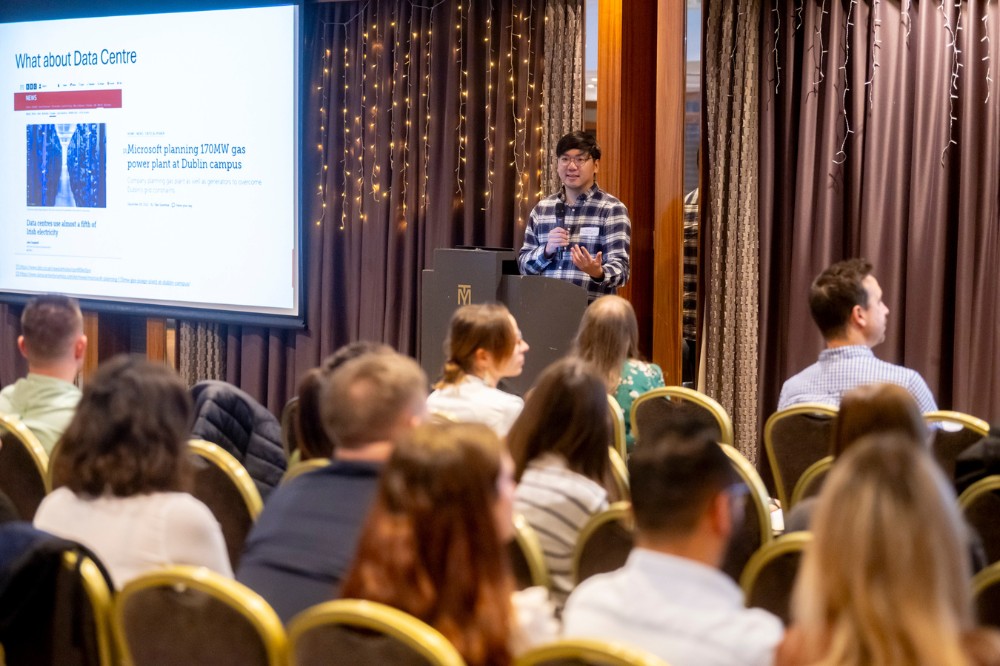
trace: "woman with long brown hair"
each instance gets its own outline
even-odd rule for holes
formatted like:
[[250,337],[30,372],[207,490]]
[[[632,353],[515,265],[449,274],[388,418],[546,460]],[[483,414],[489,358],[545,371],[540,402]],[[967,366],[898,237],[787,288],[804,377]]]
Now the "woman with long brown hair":
[[456,421],[482,423],[490,427],[501,436],[505,436],[523,407],[523,401],[520,397],[500,390],[497,386],[502,378],[518,376],[522,372],[525,352],[529,349],[513,317],[503,304],[478,304],[462,306],[452,316],[448,337],[445,345],[446,359],[441,379],[427,400],[428,410]]
[[[513,464],[496,434],[483,425],[446,423],[422,425],[400,440],[382,473],[378,493],[363,529],[355,561],[342,586],[341,597],[374,600],[405,611],[440,631],[457,649],[468,664],[509,665],[514,650],[523,643],[526,628],[518,624],[513,583],[504,543],[512,539]],[[543,630],[549,639],[555,630]]]

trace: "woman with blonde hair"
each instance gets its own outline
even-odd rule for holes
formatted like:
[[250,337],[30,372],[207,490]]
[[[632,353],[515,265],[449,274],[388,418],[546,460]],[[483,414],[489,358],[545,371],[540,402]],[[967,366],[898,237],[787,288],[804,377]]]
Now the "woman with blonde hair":
[[446,360],[441,378],[428,398],[427,405],[429,412],[442,415],[453,421],[482,423],[490,427],[501,437],[505,436],[523,407],[523,399],[496,388],[501,379],[520,375],[523,369],[525,352],[530,348],[522,336],[516,321],[503,304],[476,304],[463,306],[456,310],[452,317],[445,346]]
[[970,571],[964,547],[966,531],[951,488],[928,453],[903,434],[890,433],[862,438],[843,454],[825,483],[814,517],[814,538],[805,555],[792,597],[792,624],[775,662],[780,666],[823,664],[833,666],[980,666],[1000,664],[1000,639],[995,632],[974,627],[970,590]]
[[373,600],[403,610],[437,629],[453,644],[468,664],[503,666],[511,662],[512,654],[530,643],[553,639],[557,630],[551,607],[538,594],[540,587],[516,594],[504,544],[513,538],[513,463],[496,434],[482,424],[422,424],[398,442],[382,473],[378,493],[363,529],[355,559],[341,590],[341,597]]
[[606,381],[608,393],[614,397],[622,409],[626,427],[626,442],[630,451],[634,443],[630,419],[631,406],[635,399],[648,391],[665,385],[662,370],[657,364],[642,362],[638,348],[638,325],[632,304],[623,298],[609,295],[597,299],[589,305],[581,321],[574,345],[575,354],[591,363]]

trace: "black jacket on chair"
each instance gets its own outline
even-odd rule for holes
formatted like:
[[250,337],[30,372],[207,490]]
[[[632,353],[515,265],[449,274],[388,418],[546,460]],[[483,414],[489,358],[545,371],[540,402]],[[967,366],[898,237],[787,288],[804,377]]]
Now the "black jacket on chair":
[[287,466],[281,443],[281,428],[278,419],[268,410],[247,393],[226,382],[214,380],[198,382],[191,390],[195,403],[196,418],[191,436],[212,442],[225,449],[243,464],[254,481],[263,499],[278,484]]

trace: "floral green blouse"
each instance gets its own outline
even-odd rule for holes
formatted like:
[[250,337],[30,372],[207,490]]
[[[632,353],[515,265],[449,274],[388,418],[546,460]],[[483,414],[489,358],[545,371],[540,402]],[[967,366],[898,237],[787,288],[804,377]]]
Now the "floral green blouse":
[[614,396],[624,412],[627,448],[630,452],[634,445],[634,438],[631,427],[631,407],[634,400],[644,393],[656,388],[665,386],[662,370],[658,365],[629,358],[624,364],[621,373],[621,378],[615,391]]

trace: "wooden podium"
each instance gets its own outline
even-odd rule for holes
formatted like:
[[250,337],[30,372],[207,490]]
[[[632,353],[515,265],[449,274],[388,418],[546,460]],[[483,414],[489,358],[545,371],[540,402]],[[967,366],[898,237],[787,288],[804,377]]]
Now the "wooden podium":
[[580,321],[588,303],[588,294],[585,289],[562,280],[540,276],[523,276],[519,274],[515,252],[510,249],[486,248],[435,249],[433,269],[425,269],[422,273],[420,327],[420,363],[433,383],[440,377],[445,357],[444,348],[451,316],[458,307],[465,304],[498,302],[506,305],[516,320],[530,348],[526,355],[523,373],[518,377],[505,379],[500,385],[507,391],[521,395],[529,389],[543,369],[569,352]]

